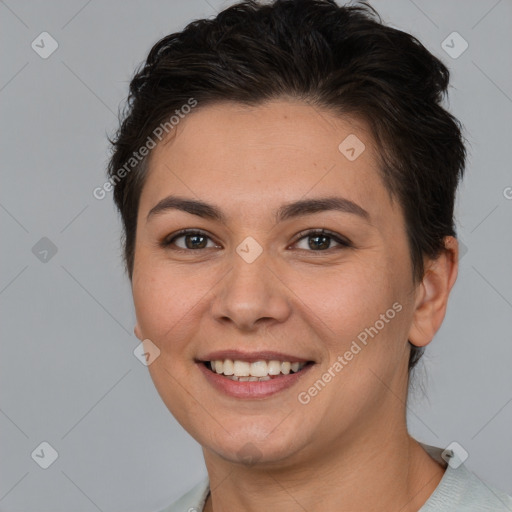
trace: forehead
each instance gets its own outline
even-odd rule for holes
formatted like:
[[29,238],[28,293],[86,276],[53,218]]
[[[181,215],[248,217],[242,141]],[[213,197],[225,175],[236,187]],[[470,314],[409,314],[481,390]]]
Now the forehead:
[[299,102],[281,100],[250,107],[234,103],[222,103],[201,108],[200,104],[174,128],[168,137],[154,149],[149,159],[148,172],[141,199],[141,209],[150,208],[166,194],[180,192],[189,196],[227,205],[243,204],[257,208],[272,203],[276,205],[302,197],[337,193],[357,202],[365,204],[377,214],[392,206],[380,176],[375,144],[365,123],[356,119],[338,116],[330,112]]

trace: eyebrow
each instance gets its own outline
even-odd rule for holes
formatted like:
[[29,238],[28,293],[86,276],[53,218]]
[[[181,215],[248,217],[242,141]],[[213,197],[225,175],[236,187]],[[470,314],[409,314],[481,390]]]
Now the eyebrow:
[[[359,205],[352,201],[342,197],[335,197],[329,197],[301,200],[285,204],[278,208],[274,213],[274,218],[277,223],[293,218],[325,211],[340,211],[346,213],[354,214],[368,221],[370,217],[369,213]],[[164,213],[170,210],[176,210],[183,211],[204,218],[226,223],[226,216],[217,206],[200,201],[171,195],[158,202],[149,212],[146,219],[147,222],[153,216]]]

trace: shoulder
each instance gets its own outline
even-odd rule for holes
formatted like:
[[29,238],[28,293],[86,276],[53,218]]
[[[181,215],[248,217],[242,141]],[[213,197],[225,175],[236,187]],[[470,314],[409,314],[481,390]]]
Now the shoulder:
[[209,479],[205,478],[179,499],[175,502],[159,512],[202,512],[209,490]]
[[512,497],[490,485],[475,474],[463,464],[452,464],[448,463],[445,473],[438,486],[419,512],[512,512]]
[[[480,478],[463,464],[457,465],[448,464],[443,477],[438,486],[419,512],[512,512],[512,497],[490,485]],[[184,495],[178,501],[158,512],[202,512],[209,490],[209,479],[205,478]],[[428,452],[439,461],[442,449],[428,446]]]

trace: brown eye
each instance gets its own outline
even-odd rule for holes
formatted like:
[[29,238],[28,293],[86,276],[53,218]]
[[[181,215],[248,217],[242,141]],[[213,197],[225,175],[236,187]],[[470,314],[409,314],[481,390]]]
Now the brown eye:
[[[161,245],[166,248],[170,248],[172,246],[176,246],[178,250],[188,251],[189,250],[199,250],[209,248],[207,245],[210,238],[206,233],[200,231],[188,230],[183,230],[164,239]],[[183,239],[178,245],[177,241]]]
[[312,231],[302,232],[299,235],[300,238],[294,243],[296,244],[302,240],[307,239],[307,247],[298,248],[305,250],[311,250],[315,252],[322,252],[331,249],[332,240],[342,247],[350,247],[351,245],[349,241],[344,239],[338,235],[325,230],[310,230]]

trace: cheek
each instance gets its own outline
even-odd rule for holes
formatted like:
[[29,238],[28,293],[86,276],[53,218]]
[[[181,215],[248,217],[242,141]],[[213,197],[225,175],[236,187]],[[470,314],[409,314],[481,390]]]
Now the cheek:
[[140,265],[134,275],[132,288],[134,304],[138,323],[143,336],[150,339],[163,349],[168,350],[178,350],[181,337],[178,333],[186,327],[190,317],[196,315],[204,292],[197,280],[180,271],[165,269],[160,266],[150,264],[145,266]]
[[297,276],[297,282],[289,288],[301,291],[297,293],[308,307],[324,324],[324,329],[333,331],[327,338],[337,335],[344,339],[355,334],[362,328],[366,327],[369,322],[374,323],[397,299],[398,292],[392,282],[389,275],[380,264],[372,264],[368,261],[337,267],[328,271],[321,269],[315,274]]
[[382,382],[390,383],[399,368],[403,366],[405,342],[409,314],[404,299],[404,282],[398,282],[391,270],[378,262],[372,266],[367,259],[364,265],[341,268],[321,279],[302,278],[303,287],[301,295],[308,298],[301,310],[308,315],[308,322],[315,325],[315,335],[320,337],[328,357],[323,366],[322,382],[328,382],[324,390],[316,394],[316,389],[324,389],[321,384],[317,385],[317,375],[305,384],[302,391],[315,393],[313,402],[318,411],[329,411],[324,419],[327,436],[329,428],[336,430],[342,422],[350,422],[356,414],[366,414],[384,399],[388,389]]
[[[389,380],[403,362],[406,336],[409,317],[404,291],[407,283],[386,262],[383,257],[373,257],[338,268],[329,275],[318,272],[317,279],[301,277],[301,295],[306,298],[304,312],[316,326],[316,335],[321,337],[329,359],[324,370],[330,369],[337,375],[336,382],[330,389],[335,395],[343,391],[344,403],[356,397],[374,395],[381,385],[374,374]],[[335,399],[327,393],[321,400]]]

